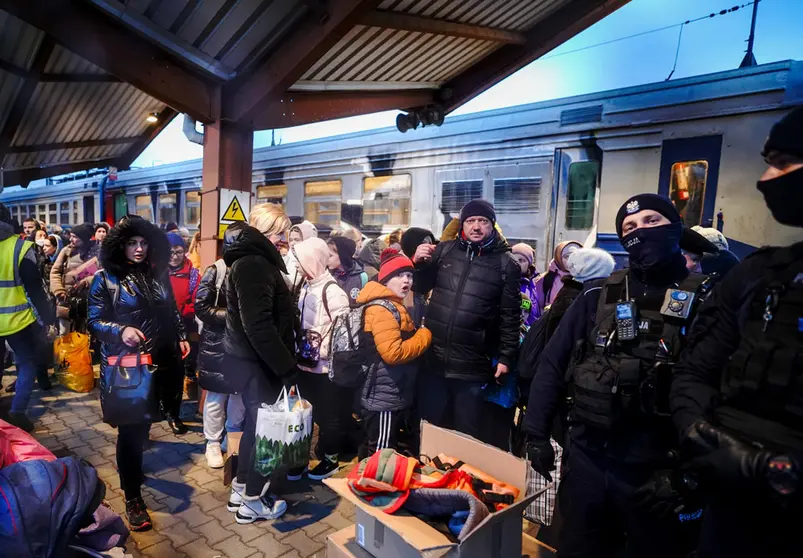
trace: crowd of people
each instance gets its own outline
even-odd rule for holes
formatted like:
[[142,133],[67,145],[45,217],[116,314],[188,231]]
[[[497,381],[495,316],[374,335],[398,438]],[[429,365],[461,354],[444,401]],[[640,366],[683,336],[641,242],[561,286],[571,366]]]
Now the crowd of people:
[[[17,231],[6,208],[0,204],[0,334],[13,352],[18,374],[10,421],[30,430],[25,413],[35,377],[43,390],[49,387],[41,347],[55,334],[82,328],[98,343],[101,367],[127,352],[146,353],[155,367],[157,414],[118,426],[117,462],[131,528],[148,529],[151,521],[141,494],[143,454],[152,420],[164,419],[177,436],[187,431],[178,413],[183,394],[192,398],[197,387],[204,389],[203,424],[208,465],[222,468],[228,433],[241,432],[240,457],[227,508],[241,524],[280,517],[288,507],[255,466],[255,432],[259,408],[295,385],[311,403],[318,432],[315,465],[280,470],[290,480],[322,480],[338,472],[345,453],[355,452],[361,459],[387,447],[417,456],[418,426],[422,419],[527,457],[536,473],[547,480],[560,467],[554,541],[560,556],[652,556],[681,557],[698,548],[699,556],[779,555],[793,547],[793,520],[801,511],[803,349],[800,339],[803,263],[800,245],[762,250],[740,265],[721,230],[686,226],[670,199],[645,192],[631,197],[619,209],[614,226],[630,263],[618,271],[610,253],[572,240],[557,244],[545,271],[536,270],[536,250],[526,243],[509,244],[492,204],[480,198],[467,203],[439,237],[417,226],[368,240],[353,226],[334,231],[324,240],[313,223],[288,217],[279,205],[257,204],[245,222],[230,225],[222,240],[222,258],[200,271],[196,241],[170,224],[165,230],[135,215],[123,217],[114,227],[79,225],[65,236],[27,219]],[[769,165],[758,186],[777,221],[803,228],[803,108],[774,125],[763,154]],[[333,330],[358,315],[368,364],[355,385],[339,381]]]

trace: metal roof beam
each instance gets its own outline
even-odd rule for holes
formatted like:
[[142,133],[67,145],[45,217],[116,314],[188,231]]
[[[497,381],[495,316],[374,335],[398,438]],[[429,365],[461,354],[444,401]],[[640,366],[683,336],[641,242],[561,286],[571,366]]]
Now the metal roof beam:
[[262,115],[254,121],[254,129],[275,129],[352,116],[389,110],[411,108],[431,104],[434,100],[434,90],[413,90],[350,92],[341,91],[324,93],[308,92],[289,93],[280,99],[271,103]]
[[341,39],[366,13],[375,9],[379,0],[330,0],[325,3],[309,1],[313,6],[308,15],[287,39],[283,41],[279,50],[262,62],[250,76],[233,84],[224,96],[223,115],[225,119],[241,122],[251,122],[260,117],[271,104],[282,97],[285,93],[304,73],[313,64]]
[[55,41],[46,35],[40,43],[35,55],[31,68],[16,96],[5,123],[0,131],[0,165],[4,159],[29,107],[38,83],[38,77],[44,70],[55,47]]
[[0,70],[2,70],[22,78],[26,78],[30,75],[29,71],[21,67],[15,65],[7,61],[0,59]]
[[525,33],[526,40],[525,44],[506,45],[498,49],[481,61],[446,84],[442,90],[451,93],[445,105],[446,111],[450,112],[587,28],[629,2],[631,0],[575,0],[541,21]]
[[22,145],[10,146],[5,153],[27,153],[51,151],[69,149],[129,144],[139,140],[142,136],[132,136],[130,137],[105,138],[66,142],[61,142],[31,145]]
[[99,159],[90,161],[86,160],[59,164],[57,165],[11,170],[7,170],[3,173],[5,185],[20,185],[26,188],[31,181],[85,170],[93,168],[102,168],[115,164],[115,159]]
[[219,111],[216,104],[218,84],[206,80],[177,64],[161,49],[113,20],[87,3],[79,0],[0,0],[0,8],[46,33],[67,49],[161,101],[203,122],[216,120]]
[[521,45],[526,43],[527,37],[522,33],[495,28],[465,24],[461,23],[429,18],[416,15],[387,11],[375,11],[364,16],[360,23],[367,26],[457,37],[496,42],[500,43]]
[[41,75],[39,81],[43,82],[62,83],[118,83],[122,81],[114,75],[108,74],[79,73],[46,73]]

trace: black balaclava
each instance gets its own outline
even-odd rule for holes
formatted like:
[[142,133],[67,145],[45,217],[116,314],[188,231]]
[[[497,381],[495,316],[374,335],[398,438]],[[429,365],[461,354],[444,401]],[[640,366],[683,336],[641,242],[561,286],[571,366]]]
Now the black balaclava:
[[[803,167],[775,178],[757,182],[757,188],[763,195],[767,206],[776,221],[787,226],[798,227],[803,227]],[[762,155],[766,157],[772,152],[776,152],[794,157],[803,161],[803,107],[798,107],[776,123],[773,126],[763,148]]]

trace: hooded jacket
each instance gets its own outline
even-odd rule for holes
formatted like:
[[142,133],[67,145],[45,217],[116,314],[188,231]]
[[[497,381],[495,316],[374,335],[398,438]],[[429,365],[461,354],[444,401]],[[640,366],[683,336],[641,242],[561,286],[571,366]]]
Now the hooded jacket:
[[76,280],[75,275],[70,273],[92,258],[91,250],[87,249],[84,253],[76,249],[70,244],[62,248],[50,270],[50,289],[52,294],[56,296],[66,295],[70,289],[76,285]]
[[381,252],[389,246],[380,237],[372,240],[365,242],[358,256],[357,260],[362,266],[369,280],[374,280],[378,274],[379,270]]
[[194,267],[189,259],[185,257],[182,265],[179,269],[168,268],[171,286],[175,297],[177,307],[181,316],[185,320],[185,324],[192,322],[195,315],[194,303],[200,280],[200,271]]
[[224,374],[225,364],[224,337],[226,325],[227,305],[226,293],[228,282],[228,269],[226,269],[220,291],[217,290],[218,272],[216,265],[211,265],[206,269],[197,289],[194,308],[196,317],[203,323],[200,340],[198,363],[199,370],[198,379],[201,388],[217,393],[234,393]]
[[441,242],[434,251],[431,263],[418,264],[414,282],[415,292],[424,293],[432,290],[427,313],[427,326],[431,329],[433,338],[432,349],[427,357],[429,373],[444,374],[446,378],[482,382],[488,381],[493,375],[491,359],[498,358],[499,362],[509,367],[516,362],[521,321],[520,268],[511,255],[506,241],[496,233],[483,248],[462,240]]
[[352,307],[358,306],[357,300],[361,290],[368,281],[368,275],[365,271],[361,263],[357,259],[352,259],[350,268],[343,271],[335,270],[332,273],[333,277],[346,294]]
[[540,317],[544,310],[554,302],[563,286],[563,278],[571,275],[564,265],[562,257],[565,249],[570,245],[575,245],[579,248],[583,247],[578,241],[565,241],[558,244],[555,248],[554,253],[554,258],[549,262],[548,270],[537,277],[535,281],[535,296],[534,305],[538,310],[538,316]]
[[[224,346],[227,355],[257,363],[262,370],[273,375],[267,379],[275,381],[293,373],[296,364],[294,356],[295,348],[294,337],[296,314],[292,295],[282,275],[286,270],[282,257],[274,245],[255,228],[247,226],[232,232],[232,238],[224,247],[224,260],[229,269],[229,278],[226,292],[227,310]],[[249,379],[246,375],[257,367],[227,367],[227,379],[235,390],[241,391]]]
[[361,305],[377,299],[385,299],[391,302],[399,312],[402,322],[397,321],[393,314],[386,308],[376,305],[368,307],[365,311],[364,331],[372,335],[379,358],[372,372],[368,374],[361,393],[361,405],[364,410],[378,412],[404,410],[412,405],[418,362],[413,362],[426,352],[432,341],[432,334],[428,328],[417,329],[401,300],[390,289],[378,282],[370,281],[362,290],[357,301]]
[[311,238],[295,245],[291,250],[295,257],[301,272],[314,278],[306,281],[301,291],[298,304],[302,331],[317,333],[321,339],[318,365],[313,368],[300,365],[300,369],[315,373],[329,373],[329,353],[333,323],[336,318],[348,312],[350,308],[348,297],[327,269],[328,249],[325,241],[318,238]]

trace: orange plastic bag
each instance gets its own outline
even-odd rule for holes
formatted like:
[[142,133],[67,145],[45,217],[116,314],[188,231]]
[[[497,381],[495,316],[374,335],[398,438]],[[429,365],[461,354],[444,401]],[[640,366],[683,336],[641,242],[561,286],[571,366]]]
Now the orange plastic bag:
[[76,332],[71,332],[56,339],[54,343],[54,354],[56,365],[56,377],[59,383],[71,390],[82,393],[90,392],[94,387],[95,380],[89,346],[89,336]]

